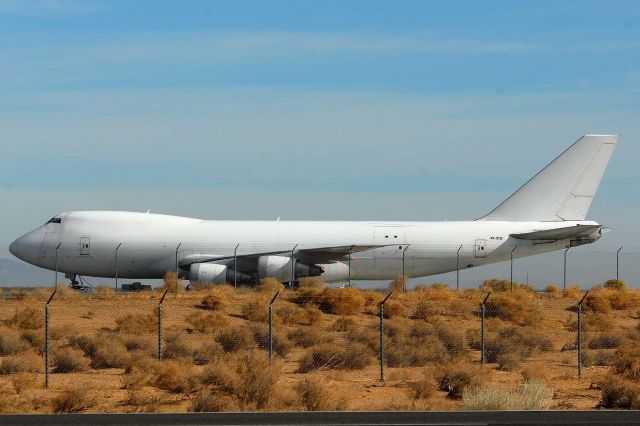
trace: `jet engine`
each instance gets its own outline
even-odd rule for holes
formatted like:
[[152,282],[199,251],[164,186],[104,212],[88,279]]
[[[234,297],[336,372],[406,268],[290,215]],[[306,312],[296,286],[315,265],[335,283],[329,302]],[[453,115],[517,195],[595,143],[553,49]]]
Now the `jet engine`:
[[212,263],[196,263],[191,265],[189,276],[190,281],[197,282],[211,282],[215,284],[230,283],[234,283],[234,273],[236,276],[236,283],[249,283],[253,281],[251,275],[229,269],[227,265]]
[[283,282],[289,282],[296,281],[298,278],[310,276],[318,276],[322,274],[322,269],[318,266],[313,264],[309,265],[291,257],[273,255],[271,256],[261,256],[258,260],[258,274],[259,278],[272,277],[278,279]]

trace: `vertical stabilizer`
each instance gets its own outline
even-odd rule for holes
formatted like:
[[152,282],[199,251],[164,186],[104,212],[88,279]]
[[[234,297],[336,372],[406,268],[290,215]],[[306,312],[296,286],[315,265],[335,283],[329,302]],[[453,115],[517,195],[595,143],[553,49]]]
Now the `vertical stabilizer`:
[[577,221],[584,220],[597,190],[618,139],[618,135],[586,135],[581,138],[490,213],[479,220],[503,221]]

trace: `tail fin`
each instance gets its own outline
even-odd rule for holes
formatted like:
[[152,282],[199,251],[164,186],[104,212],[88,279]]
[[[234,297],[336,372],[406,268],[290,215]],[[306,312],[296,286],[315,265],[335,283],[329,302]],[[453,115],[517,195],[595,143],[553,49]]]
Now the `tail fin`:
[[491,212],[479,220],[500,221],[572,221],[584,220],[591,204],[618,139],[618,135],[585,135],[570,147]]

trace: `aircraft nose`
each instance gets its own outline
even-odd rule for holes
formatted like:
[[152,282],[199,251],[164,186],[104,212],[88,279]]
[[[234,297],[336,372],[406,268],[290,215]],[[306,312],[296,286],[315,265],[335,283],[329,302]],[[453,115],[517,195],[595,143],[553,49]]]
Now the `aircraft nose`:
[[16,240],[10,244],[9,249],[10,253],[16,257],[19,257],[17,253],[18,253],[19,249],[18,247],[19,243],[19,239]]
[[43,238],[43,234],[38,229],[25,235],[15,240],[14,242],[10,244],[9,250],[12,255],[28,263],[36,265]]

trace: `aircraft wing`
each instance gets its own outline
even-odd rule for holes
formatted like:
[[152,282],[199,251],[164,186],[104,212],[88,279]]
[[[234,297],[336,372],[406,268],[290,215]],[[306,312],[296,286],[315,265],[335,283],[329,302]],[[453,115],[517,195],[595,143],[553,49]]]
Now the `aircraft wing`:
[[282,255],[291,256],[293,250],[294,257],[312,263],[323,263],[337,261],[351,254],[366,251],[385,246],[386,245],[352,245],[348,246],[338,246],[298,249],[263,252],[237,254],[237,256],[231,255],[224,255],[220,256],[216,255],[200,254],[187,256],[179,261],[179,266],[186,269],[193,264],[236,259],[236,261],[245,265],[249,263],[257,262],[260,257],[271,255]]
[[603,227],[600,225],[577,225],[575,226],[567,227],[523,233],[512,234],[509,236],[518,239],[537,241],[554,241],[577,237],[588,237],[596,230],[597,230]]

